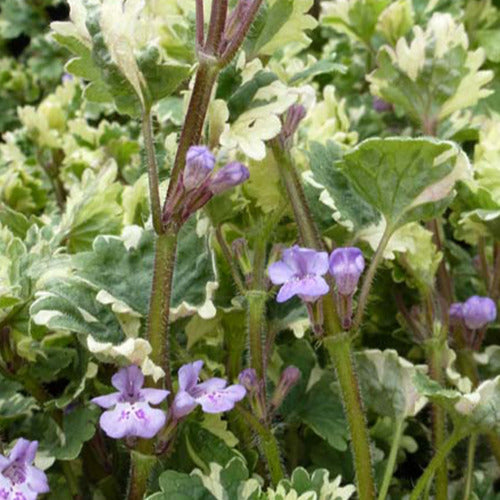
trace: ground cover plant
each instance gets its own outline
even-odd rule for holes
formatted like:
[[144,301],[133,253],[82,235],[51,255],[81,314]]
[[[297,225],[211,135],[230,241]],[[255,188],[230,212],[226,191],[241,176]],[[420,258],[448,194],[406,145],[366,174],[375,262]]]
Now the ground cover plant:
[[500,348],[497,309],[500,292],[500,2],[493,0],[56,0],[2,0],[0,14],[0,499],[298,500],[471,499],[500,499]]

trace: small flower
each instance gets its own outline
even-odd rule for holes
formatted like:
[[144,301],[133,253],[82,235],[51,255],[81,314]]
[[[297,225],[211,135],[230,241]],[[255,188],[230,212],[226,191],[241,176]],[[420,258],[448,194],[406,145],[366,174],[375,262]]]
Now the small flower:
[[199,360],[192,363],[184,365],[178,371],[179,389],[175,397],[172,409],[174,418],[177,420],[189,414],[197,405],[201,405],[203,411],[207,413],[219,413],[231,410],[237,402],[243,399],[246,394],[245,388],[241,385],[237,384],[227,387],[227,381],[220,378],[212,378],[202,383],[198,383],[199,374],[203,365],[203,361]]
[[365,262],[361,250],[355,247],[339,248],[333,251],[330,257],[329,267],[330,273],[335,279],[339,294],[347,296],[352,296],[356,290],[359,279],[365,267]]
[[476,330],[481,329],[496,319],[497,311],[495,302],[488,297],[471,296],[462,306],[463,315],[463,319],[467,327],[472,330]]
[[214,194],[218,194],[223,192],[245,182],[249,178],[250,174],[247,168],[242,164],[238,162],[232,162],[217,171],[211,180],[209,186],[210,191]]
[[296,245],[291,248],[283,251],[282,260],[274,263],[269,266],[268,271],[269,276],[273,284],[278,285],[282,285],[277,296],[277,301],[281,303],[286,301],[297,294],[303,301],[312,302],[329,291],[329,287],[325,280],[322,276],[328,271],[328,256],[326,252],[318,252],[312,249],[302,248]]
[[190,191],[200,186],[206,180],[213,170],[216,161],[214,156],[206,146],[193,146],[189,148],[186,157],[186,164],[183,176],[183,183],[186,191]]
[[167,418],[162,410],[151,408],[150,404],[156,405],[162,402],[168,395],[170,391],[150,388],[143,388],[144,376],[135,364],[118,371],[112,378],[112,385],[120,391],[92,399],[91,402],[105,409],[112,409],[105,412],[100,416],[100,426],[109,437],[116,439],[135,436],[145,438],[153,438],[165,424]]
[[20,437],[11,451],[8,457],[0,455],[0,499],[7,500],[35,500],[40,493],[47,493],[49,490],[47,478],[44,472],[32,465],[35,457],[38,446],[38,441],[29,441]]
[[381,113],[389,111],[391,111],[393,108],[392,104],[391,104],[387,102],[382,99],[375,97],[373,100],[373,108],[376,112]]

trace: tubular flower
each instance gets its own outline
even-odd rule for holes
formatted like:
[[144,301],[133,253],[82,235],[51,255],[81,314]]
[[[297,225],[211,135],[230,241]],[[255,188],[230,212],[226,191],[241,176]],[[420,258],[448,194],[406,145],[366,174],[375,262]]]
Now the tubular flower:
[[198,383],[199,374],[203,365],[203,361],[199,360],[192,363],[187,364],[181,367],[178,374],[179,384],[179,389],[174,400],[172,410],[174,419],[178,420],[193,411],[197,405],[201,406],[203,411],[207,413],[219,413],[231,410],[237,402],[243,399],[246,394],[246,390],[242,385],[238,384],[227,386],[228,382],[220,378],[212,378],[202,383]]
[[333,251],[330,257],[329,267],[330,273],[334,278],[336,283],[337,289],[340,295],[352,296],[356,290],[360,277],[365,267],[365,263],[363,255],[360,249],[355,247],[343,247]]
[[161,403],[168,395],[170,391],[150,388],[143,388],[144,376],[135,364],[118,371],[112,378],[112,385],[119,391],[114,393],[94,398],[90,400],[95,404],[108,410],[103,413],[100,418],[100,426],[109,437],[116,439],[127,437],[153,438],[166,423],[166,415],[162,410],[151,408],[150,404],[155,405]]
[[32,465],[35,457],[38,446],[38,441],[29,441],[20,437],[11,451],[8,457],[0,455],[0,499],[5,500],[33,500],[37,498],[39,494],[49,492],[47,478],[44,472]]
[[193,146],[188,149],[186,160],[186,164],[183,176],[183,182],[186,190],[189,191],[198,187],[208,178],[214,168],[216,160],[214,156],[206,146]]
[[270,265],[268,269],[269,277],[274,285],[282,285],[278,293],[277,298],[278,303],[284,302],[297,295],[303,300],[307,302],[313,302],[329,291],[329,287],[323,276],[328,270],[328,256],[326,252],[318,252],[313,249],[303,248],[296,245],[291,248],[284,250],[281,260]]

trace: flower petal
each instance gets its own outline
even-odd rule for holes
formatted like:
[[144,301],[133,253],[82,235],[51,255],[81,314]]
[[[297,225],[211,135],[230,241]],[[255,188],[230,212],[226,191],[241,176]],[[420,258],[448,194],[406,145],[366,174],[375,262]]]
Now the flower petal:
[[155,405],[160,403],[169,395],[170,391],[158,389],[153,388],[140,389],[140,395],[147,403]]
[[209,413],[219,413],[228,411],[234,408],[235,403],[239,401],[245,397],[246,391],[244,387],[240,385],[234,385],[222,390],[213,391],[203,395],[198,400],[204,412]]
[[307,263],[307,268],[308,274],[313,274],[322,276],[328,272],[329,264],[329,258],[327,252],[315,252],[314,256],[311,256]]
[[195,386],[198,380],[199,374],[202,368],[203,364],[203,360],[199,360],[192,363],[186,364],[181,367],[178,372],[179,388],[180,391],[188,391]]
[[166,414],[161,410],[151,408],[148,403],[120,403],[116,405],[115,409],[104,412],[101,416],[100,421],[100,426],[108,436],[115,439],[119,439],[127,436],[149,438],[153,437],[163,426],[166,421]]
[[112,385],[117,389],[124,394],[131,396],[135,395],[142,388],[144,381],[144,376],[138,366],[134,365],[131,365],[118,371],[112,378]]
[[210,392],[212,391],[224,389],[227,385],[228,382],[224,379],[216,377],[212,377],[204,382],[196,385],[196,387],[191,391],[191,395],[195,397],[204,393]]
[[329,292],[329,287],[324,278],[317,276],[309,277],[300,280],[301,289],[300,295],[305,296],[314,300],[318,297],[324,295]]
[[300,280],[292,280],[284,284],[279,291],[276,299],[278,303],[281,303],[287,301],[295,295],[301,294],[302,288],[300,284]]
[[47,477],[45,473],[36,467],[30,465],[27,470],[28,473],[27,482],[30,489],[38,493],[45,493],[49,491],[49,487]]
[[112,407],[116,405],[120,400],[121,396],[121,392],[117,392],[109,394],[93,398],[91,402],[103,408],[107,409]]
[[281,261],[279,261],[270,265],[268,269],[268,274],[270,279],[273,284],[278,285],[286,283],[289,280],[293,278],[294,274],[294,270],[289,267],[288,265]]
[[31,464],[35,457],[38,446],[38,441],[30,441],[23,438],[19,438],[11,451],[9,455],[9,462],[18,461]]
[[181,391],[176,394],[172,407],[173,416],[177,420],[185,416],[195,409],[198,403],[187,391]]

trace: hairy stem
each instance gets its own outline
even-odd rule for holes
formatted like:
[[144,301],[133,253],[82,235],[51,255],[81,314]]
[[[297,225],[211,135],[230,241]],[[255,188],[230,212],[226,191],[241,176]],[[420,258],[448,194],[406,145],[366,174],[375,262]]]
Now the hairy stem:
[[153,280],[149,310],[147,335],[152,347],[151,357],[154,363],[161,366],[165,373],[165,387],[172,392],[172,387],[168,331],[169,327],[170,304],[172,288],[172,281],[175,264],[175,257],[177,245],[178,231],[174,226],[170,225],[163,234],[158,235],[156,242]]
[[402,435],[404,426],[404,417],[401,417],[396,420],[396,426],[394,430],[390,452],[387,463],[381,487],[378,496],[378,500],[385,500],[388,492],[390,484],[395,468],[397,456]]
[[284,476],[283,466],[282,468],[279,446],[277,441],[271,430],[264,425],[250,412],[240,405],[237,405],[236,408],[259,438],[259,445],[266,460],[272,484],[276,486]]
[[[333,295],[329,293],[323,297],[324,330],[327,337],[325,342],[336,369],[347,419],[349,424],[359,498],[363,500],[371,500],[375,498],[375,487],[373,477],[371,454],[369,438],[359,386],[351,354],[349,337],[342,332]],[[278,140],[273,140],[271,144],[272,150],[293,209],[302,244],[319,250],[325,248],[307,202],[298,173],[289,153],[283,150]]]
[[478,438],[477,434],[472,434],[469,439],[467,455],[467,464],[466,479],[465,483],[464,490],[463,500],[467,500],[471,497],[473,485],[474,462],[475,456],[476,447]]
[[353,453],[356,476],[358,496],[360,500],[375,499],[375,493],[369,437],[357,377],[353,363],[350,346],[351,340],[347,335],[332,337],[327,337],[324,342],[334,362],[338,379],[341,389],[344,406],[351,436],[351,445]]
[[[436,404],[432,404],[432,435],[434,452],[438,453],[446,439],[446,414],[443,408]],[[442,354],[442,345],[436,343],[431,346],[428,358],[428,363],[431,377],[436,381],[441,384],[443,383]],[[436,500],[447,500],[448,494],[448,470],[445,457],[436,471],[435,480],[435,496]]]
[[226,22],[228,5],[228,0],[212,1],[212,6],[209,30],[205,47],[205,51],[209,54],[217,56],[219,55],[220,42],[221,42]]
[[255,369],[259,380],[263,379],[265,375],[264,357],[262,341],[264,327],[267,295],[265,291],[261,290],[249,290],[246,295],[248,307],[248,329],[250,352],[250,361],[251,367]]
[[443,444],[441,448],[437,450],[433,458],[418,481],[410,496],[409,500],[418,500],[424,491],[429,482],[438,469],[446,459],[448,455],[455,446],[465,437],[464,433],[459,430],[454,430],[454,431]]
[[226,261],[229,266],[231,274],[239,293],[243,296],[245,292],[245,288],[238,268],[236,264],[231,251],[224,237],[222,229],[220,225],[216,229],[215,233],[217,241],[221,249],[223,255]]
[[353,332],[357,332],[362,322],[373,280],[377,269],[383,257],[383,253],[392,235],[393,231],[389,224],[387,224],[376,251],[371,261],[364,278],[359,297],[357,310],[351,329]]
[[151,111],[150,107],[147,107],[144,111],[142,119],[142,126],[144,145],[146,153],[148,170],[150,201],[150,206],[154,229],[157,234],[163,233],[162,214],[159,187],[159,183],[158,168],[155,150]]
[[147,485],[150,471],[157,460],[154,456],[146,455],[133,450],[130,453],[130,465],[129,480],[127,490],[127,500],[143,500],[144,497],[147,490]]

